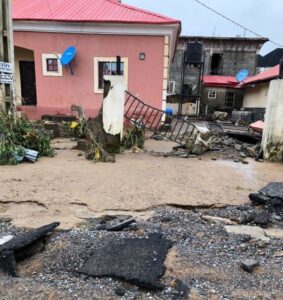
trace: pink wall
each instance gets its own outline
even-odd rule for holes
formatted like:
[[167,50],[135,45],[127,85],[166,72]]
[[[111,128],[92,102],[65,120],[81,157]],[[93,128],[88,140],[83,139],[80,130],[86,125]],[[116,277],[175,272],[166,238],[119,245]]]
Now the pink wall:
[[[46,33],[14,32],[15,46],[33,50],[34,52],[36,71],[37,107],[20,107],[21,110],[25,111],[29,118],[33,119],[40,118],[42,114],[71,114],[70,107],[73,104],[82,105],[88,116],[95,116],[101,106],[102,100],[102,94],[94,94],[94,57],[115,57],[119,55],[122,57],[128,57],[129,63],[128,71],[129,69],[128,90],[142,99],[146,102],[161,109],[162,96],[164,41],[164,37],[136,36],[123,36],[72,34]],[[43,76],[42,67],[42,53],[62,53],[67,47],[75,44],[77,48],[77,55],[73,64],[74,76],[71,76],[67,70],[63,69],[63,77],[51,77]],[[139,60],[139,53],[143,51],[146,55],[146,61]]]

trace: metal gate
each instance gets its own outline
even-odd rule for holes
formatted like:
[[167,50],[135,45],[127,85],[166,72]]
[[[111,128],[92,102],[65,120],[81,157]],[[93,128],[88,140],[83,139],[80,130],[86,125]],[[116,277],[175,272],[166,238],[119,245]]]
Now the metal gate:
[[163,111],[145,103],[141,100],[126,90],[125,109],[125,118],[129,120],[135,124],[160,135],[160,136],[175,142],[181,145],[188,144],[189,140],[193,138],[198,130],[195,125],[188,121],[187,120],[168,115],[165,111]]

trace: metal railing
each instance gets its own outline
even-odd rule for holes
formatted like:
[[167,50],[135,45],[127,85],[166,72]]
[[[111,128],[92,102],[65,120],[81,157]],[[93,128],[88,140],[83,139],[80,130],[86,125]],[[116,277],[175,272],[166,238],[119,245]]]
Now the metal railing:
[[124,117],[133,123],[146,129],[158,134],[162,137],[168,139],[177,143],[181,145],[187,144],[189,140],[194,137],[197,130],[196,126],[188,121],[187,120],[175,117],[168,114],[164,111],[147,104],[126,90],[125,109]]

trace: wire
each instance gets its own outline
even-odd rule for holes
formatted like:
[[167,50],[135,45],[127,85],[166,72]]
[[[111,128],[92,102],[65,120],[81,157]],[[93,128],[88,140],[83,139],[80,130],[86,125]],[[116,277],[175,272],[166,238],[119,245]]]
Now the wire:
[[[201,1],[199,0],[192,0],[194,1],[206,8],[218,15],[232,23],[245,30],[261,38],[265,38],[265,37],[246,27],[224,15],[221,13],[210,7]],[[283,48],[283,45],[280,44],[274,41],[269,39],[269,42],[273,43],[273,44],[282,48]]]

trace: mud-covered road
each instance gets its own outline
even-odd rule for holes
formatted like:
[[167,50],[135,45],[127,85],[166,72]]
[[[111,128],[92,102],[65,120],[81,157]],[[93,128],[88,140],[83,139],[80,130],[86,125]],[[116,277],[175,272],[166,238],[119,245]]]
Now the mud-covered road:
[[[85,160],[81,152],[70,148],[75,144],[67,140],[56,140],[55,145],[58,154],[53,158],[42,158],[34,164],[26,163],[16,166],[10,166],[0,167],[0,217],[12,217],[14,225],[22,227],[36,227],[56,220],[61,221],[61,228],[69,229],[86,218],[108,213],[128,213],[139,216],[146,215],[152,208],[165,205],[186,207],[193,206],[203,207],[233,205],[247,203],[249,193],[257,190],[271,181],[283,181],[283,164],[259,163],[252,160],[246,165],[225,160],[212,161],[209,157],[203,158],[186,158],[153,157],[149,152],[136,154],[128,153],[118,155],[115,164],[95,163]],[[146,145],[146,150],[167,151],[172,147],[171,142],[147,140]]]

